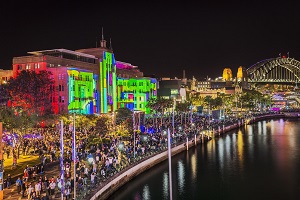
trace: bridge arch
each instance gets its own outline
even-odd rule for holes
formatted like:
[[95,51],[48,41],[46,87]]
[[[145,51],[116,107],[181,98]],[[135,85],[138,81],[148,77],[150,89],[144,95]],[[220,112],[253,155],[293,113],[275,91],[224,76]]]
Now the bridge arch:
[[279,58],[274,58],[268,59],[258,62],[247,69],[247,72],[248,82],[259,82],[272,83],[270,82],[279,83],[277,82],[284,83],[291,83],[300,82],[300,63],[299,61],[294,59],[295,58],[287,58],[277,57]]

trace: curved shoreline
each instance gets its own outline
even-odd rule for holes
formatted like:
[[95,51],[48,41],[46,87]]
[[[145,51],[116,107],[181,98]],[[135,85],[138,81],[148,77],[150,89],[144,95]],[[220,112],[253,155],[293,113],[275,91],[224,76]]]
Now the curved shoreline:
[[[105,186],[100,186],[99,190],[91,195],[92,196],[86,199],[95,200],[104,200],[106,199],[121,187],[131,180],[135,177],[156,165],[157,164],[168,159],[168,151],[166,150],[151,157],[146,158],[140,162],[134,165],[130,166],[126,169],[111,177],[113,179],[108,182],[104,182]],[[259,116],[254,117],[243,120],[235,124],[225,127],[226,126],[220,127],[219,126],[218,130],[213,130],[213,136],[217,137],[231,130],[241,127],[242,125],[255,123],[256,122],[267,119],[282,118],[296,118],[300,117],[298,113],[284,113],[282,114],[271,114]],[[202,142],[202,137],[198,135],[196,138],[196,142],[192,139],[188,141],[188,146],[185,142],[176,146],[172,148],[172,156],[182,152]]]

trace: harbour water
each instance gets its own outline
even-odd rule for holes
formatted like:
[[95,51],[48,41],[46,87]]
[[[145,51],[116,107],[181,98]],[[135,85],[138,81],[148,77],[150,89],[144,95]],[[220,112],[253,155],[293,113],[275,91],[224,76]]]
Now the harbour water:
[[[173,200],[188,200],[192,199],[215,200],[251,200],[296,200],[300,199],[300,119],[277,119],[262,121],[231,131],[204,144],[200,144],[186,151],[172,157],[172,176]],[[170,199],[169,188],[169,180],[168,161],[165,161],[143,173],[123,186],[108,199],[113,200],[122,199],[135,200],[165,200]]]

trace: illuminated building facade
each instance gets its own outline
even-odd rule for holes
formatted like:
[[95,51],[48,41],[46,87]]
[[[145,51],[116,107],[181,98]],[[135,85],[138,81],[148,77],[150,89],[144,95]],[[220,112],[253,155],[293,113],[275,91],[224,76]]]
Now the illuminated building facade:
[[[122,107],[126,107],[132,109],[141,110],[147,112],[146,105],[148,99],[153,96],[156,96],[156,79],[143,78],[143,74],[137,67],[127,63],[116,61],[111,48],[107,48],[105,40],[102,38],[100,47],[84,49],[73,51],[65,49],[57,49],[29,52],[30,56],[13,57],[13,65],[12,76],[16,77],[21,70],[33,70],[37,72],[44,70],[51,71],[55,83],[51,87],[52,94],[51,97],[51,102],[54,113],[80,113],[84,114],[107,113],[112,112]],[[125,87],[117,85],[122,82],[129,85]],[[123,98],[130,98],[133,94],[133,100],[129,102]],[[135,82],[139,86],[133,86]]]
[[242,81],[243,77],[243,69],[241,65],[238,69],[237,74],[237,81],[240,82]]
[[232,79],[232,72],[230,68],[224,68],[223,73],[223,80],[226,81],[231,81]]
[[119,78],[118,76],[117,81],[117,90],[118,104],[118,108],[123,108],[125,107],[130,109],[131,110],[136,110],[145,112],[146,114],[150,113],[150,109],[146,107],[146,104],[149,99],[153,97],[155,98],[157,94],[157,83],[156,79],[152,78],[132,78],[128,79],[124,78]]
[[108,52],[104,52],[103,58],[100,61],[100,80],[99,78],[100,86],[100,92],[101,90],[100,96],[100,100],[101,104],[100,109],[101,107],[101,113],[106,113],[115,111],[117,108],[117,104],[116,91],[117,93],[116,86],[116,62],[114,56],[114,54]]
[[0,85],[3,84],[5,84],[13,75],[13,71],[11,70],[6,70],[0,69]]

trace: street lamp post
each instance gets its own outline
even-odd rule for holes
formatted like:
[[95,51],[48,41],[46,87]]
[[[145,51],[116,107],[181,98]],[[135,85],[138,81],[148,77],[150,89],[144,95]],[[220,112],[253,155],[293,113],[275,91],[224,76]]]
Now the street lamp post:
[[76,200],[76,135],[75,120],[75,112],[73,115],[73,157],[74,169],[73,167],[74,171],[74,200]]
[[63,127],[63,120],[61,120],[60,131],[61,132],[60,137],[60,159],[61,175],[61,200],[65,199],[64,198],[64,165],[63,161],[64,163],[64,157],[63,159],[64,153],[64,140],[63,136],[64,132]]
[[136,155],[135,150],[135,144],[136,146],[135,142],[136,144],[135,139],[135,113],[133,110],[133,129],[134,143],[134,160],[135,158],[135,153]]
[[[1,179],[2,183],[2,187],[0,189],[0,200],[3,200],[4,193],[3,188],[3,179],[4,181],[3,176],[4,178],[3,173],[4,169],[3,154],[2,150],[3,146],[2,147],[3,143],[1,141],[0,143],[0,163],[1,161],[0,166],[1,164],[0,169],[0,177],[2,180]],[[0,137],[2,141],[2,122],[0,122]]]
[[170,138],[171,140],[170,135],[170,130],[168,127],[168,159],[169,163],[168,161],[169,167],[169,188],[170,196],[170,200],[172,200],[172,174],[171,159],[171,143]]
[[[171,157],[172,157],[171,152],[171,139],[170,130],[168,127],[168,159],[169,163],[168,161],[169,167],[169,188],[170,196],[170,200],[172,200],[172,174]],[[176,99],[174,98],[172,114],[172,122],[173,136],[174,134],[175,127],[174,122],[174,115],[176,104]]]

